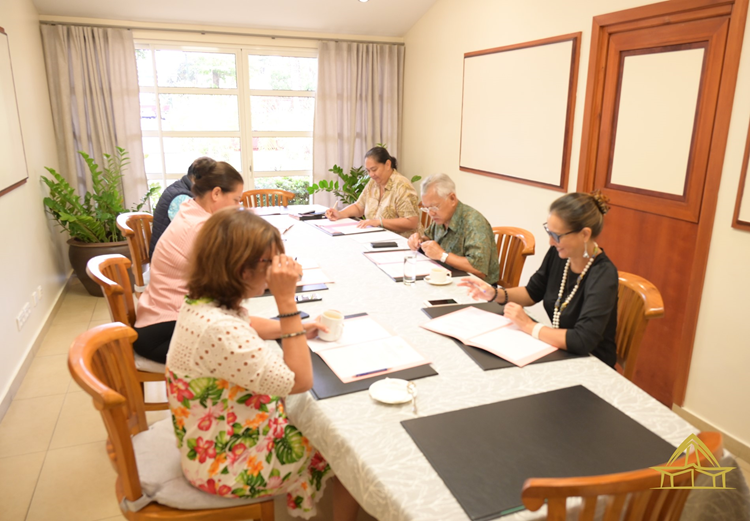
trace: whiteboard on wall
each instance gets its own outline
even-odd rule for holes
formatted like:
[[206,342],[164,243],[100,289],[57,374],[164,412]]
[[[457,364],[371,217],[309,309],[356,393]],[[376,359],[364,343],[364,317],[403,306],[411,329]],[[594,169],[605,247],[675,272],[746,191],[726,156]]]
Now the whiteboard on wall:
[[0,28],[0,159],[0,196],[25,183],[28,178],[28,171],[22,137],[18,107],[11,64],[8,36],[2,28]]
[[575,33],[532,42],[468,53],[464,54],[464,67],[460,157],[461,170],[566,192],[570,158],[571,140],[581,33]]

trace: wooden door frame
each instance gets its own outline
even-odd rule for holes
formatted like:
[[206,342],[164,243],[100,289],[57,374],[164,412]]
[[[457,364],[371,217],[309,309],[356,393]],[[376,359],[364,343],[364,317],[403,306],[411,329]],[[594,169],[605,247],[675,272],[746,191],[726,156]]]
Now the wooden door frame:
[[709,155],[704,193],[701,205],[694,261],[688,282],[688,299],[682,330],[684,349],[677,358],[677,372],[673,392],[673,402],[681,406],[684,402],[710,246],[732,110],[748,7],[748,0],[672,0],[594,17],[582,132],[577,190],[587,192],[593,190],[602,110],[609,36],[620,32],[730,15],[730,23]]

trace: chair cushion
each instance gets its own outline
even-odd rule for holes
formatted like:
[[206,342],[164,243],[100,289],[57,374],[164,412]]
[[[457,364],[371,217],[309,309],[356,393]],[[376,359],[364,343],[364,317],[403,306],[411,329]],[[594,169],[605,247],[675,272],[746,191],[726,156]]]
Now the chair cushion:
[[138,511],[152,501],[162,505],[187,510],[235,507],[265,501],[272,498],[238,499],[228,499],[206,493],[192,486],[184,476],[180,463],[181,455],[177,446],[171,418],[167,418],[153,424],[149,429],[138,434],[132,438],[139,475],[144,496],[141,500],[134,502],[124,501],[122,507],[131,511]]
[[141,356],[134,352],[135,364],[137,369],[141,371],[152,373],[158,373],[165,374],[165,364],[161,364]]

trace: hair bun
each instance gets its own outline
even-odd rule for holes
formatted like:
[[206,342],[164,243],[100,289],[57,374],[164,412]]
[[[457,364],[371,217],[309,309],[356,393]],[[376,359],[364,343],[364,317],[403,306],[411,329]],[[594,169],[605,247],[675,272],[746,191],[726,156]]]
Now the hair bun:
[[604,195],[600,190],[596,190],[590,193],[590,194],[602,215],[605,215],[610,209],[609,202],[609,198]]

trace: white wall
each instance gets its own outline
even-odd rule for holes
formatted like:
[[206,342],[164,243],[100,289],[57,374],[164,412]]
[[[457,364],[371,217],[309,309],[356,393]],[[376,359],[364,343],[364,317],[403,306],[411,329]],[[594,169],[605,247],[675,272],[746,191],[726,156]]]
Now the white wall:
[[[522,282],[538,268],[548,245],[542,226],[550,203],[561,193],[458,171],[463,53],[583,31],[575,116],[569,184],[571,192],[576,188],[592,21],[593,16],[647,4],[653,2],[633,0],[577,0],[573,1],[545,0],[522,2],[507,0],[439,0],[406,35],[406,61],[402,171],[408,176],[445,172],[455,179],[460,199],[483,212],[491,223],[519,226],[533,231],[538,241],[537,254],[526,262]],[[750,418],[747,401],[750,396],[750,322],[743,311],[750,291],[750,233],[732,230],[731,223],[750,111],[750,38],[746,38],[735,102],[701,309],[684,409],[721,429],[746,445],[750,445]],[[545,151],[527,150],[530,156]]]
[[[27,183],[0,198],[0,249],[0,360],[0,405],[8,393],[9,387],[24,361],[64,285],[67,268],[62,240],[55,229],[51,233],[42,203],[42,193],[39,179],[46,165],[57,169],[58,163],[37,12],[31,0],[3,0],[0,6],[0,24],[8,34],[29,177]],[[32,293],[40,284],[43,289],[43,297],[20,332],[16,326],[16,317],[26,301],[33,305]]]

